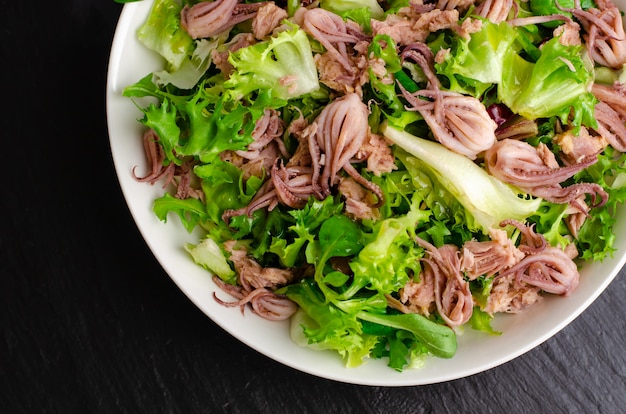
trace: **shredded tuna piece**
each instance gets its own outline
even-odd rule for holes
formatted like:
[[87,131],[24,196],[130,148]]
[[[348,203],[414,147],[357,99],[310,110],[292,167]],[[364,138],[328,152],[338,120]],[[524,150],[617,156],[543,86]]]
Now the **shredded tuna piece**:
[[298,145],[294,153],[287,163],[287,166],[295,166],[308,167],[312,166],[312,162],[311,153],[308,146],[308,140],[302,137],[298,134],[294,133],[298,138]]
[[223,74],[226,79],[229,78],[234,69],[232,65],[228,61],[229,54],[243,48],[251,45],[255,43],[255,40],[253,35],[249,33],[238,33],[225,45],[225,50],[220,49],[215,49],[211,52],[211,56],[213,63]]
[[565,46],[574,46],[579,45],[583,42],[580,37],[580,28],[579,24],[569,19],[566,19],[564,24],[558,26],[554,31],[554,37],[558,37],[561,44]]
[[360,160],[367,160],[367,170],[375,174],[373,175],[379,176],[383,173],[387,173],[397,169],[394,157],[389,144],[383,136],[376,134],[369,133],[368,138],[356,155],[355,154],[355,159]]
[[[407,17],[400,14],[387,16],[384,21],[372,20],[371,22],[372,30],[375,35],[384,34],[390,36],[398,46],[407,45],[418,42],[425,42],[430,33],[449,28],[455,30],[462,29],[459,25],[459,11],[455,9],[453,10],[442,10],[433,6],[425,8],[423,13],[410,13]],[[462,32],[467,32],[467,30],[462,30]],[[468,22],[473,19],[467,19]]]
[[541,300],[542,298],[538,287],[520,283],[513,273],[508,275],[494,279],[491,291],[487,301],[487,305],[482,309],[487,313],[492,315],[496,313],[518,313]]
[[425,41],[427,35],[426,31],[418,32],[413,31],[413,23],[409,20],[400,18],[396,15],[391,15],[386,17],[385,21],[372,20],[371,24],[374,35],[387,35],[391,37],[397,45],[405,45],[417,41]]
[[581,162],[591,156],[601,153],[609,143],[602,136],[596,135],[591,135],[586,128],[581,128],[579,134],[574,134],[572,130],[568,130],[558,134],[552,140],[558,144],[561,150],[560,158],[568,165],[576,164]]
[[230,255],[230,259],[233,263],[238,275],[238,285],[234,286],[225,283],[217,276],[212,277],[214,281],[223,291],[238,299],[232,303],[220,300],[214,292],[214,299],[224,306],[239,306],[242,312],[247,304],[251,305],[253,312],[266,319],[273,320],[285,320],[292,316],[297,309],[297,305],[286,297],[275,294],[272,290],[293,282],[295,276],[292,270],[268,267],[264,268],[248,255],[246,249],[237,245],[236,241],[232,240],[224,243],[224,247]]
[[272,2],[265,2],[258,10],[252,21],[252,30],[255,38],[260,40],[272,33],[275,28],[279,26],[282,21],[288,17],[287,13],[284,9],[277,6]]
[[400,298],[394,301],[392,297],[388,297],[389,305],[405,313],[417,313],[428,317],[436,310],[434,298],[434,278],[426,275],[422,274],[417,281],[411,280],[401,288],[399,292]]
[[376,219],[380,218],[380,212],[378,208],[373,207],[376,202],[370,193],[366,192],[364,188],[351,177],[342,178],[337,189],[343,196],[345,200],[345,213],[351,217],[362,220],[363,219]]

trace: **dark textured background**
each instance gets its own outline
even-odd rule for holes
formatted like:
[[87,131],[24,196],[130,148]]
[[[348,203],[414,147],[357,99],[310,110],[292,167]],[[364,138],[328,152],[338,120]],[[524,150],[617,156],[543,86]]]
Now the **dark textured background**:
[[583,315],[546,343],[515,360],[487,372],[451,382],[427,386],[395,388],[353,386],[309,376],[269,360],[226,334],[188,301],[153,258],[132,221],[117,182],[109,150],[105,113],[105,81],[109,48],[121,6],[110,0],[74,0],[33,2],[1,0],[0,49],[1,84],[0,128],[5,189],[0,198],[0,329],[0,413],[294,413],[466,412],[470,413],[537,412],[562,413],[620,413],[626,408],[626,357],[624,309],[626,281],[622,273]]

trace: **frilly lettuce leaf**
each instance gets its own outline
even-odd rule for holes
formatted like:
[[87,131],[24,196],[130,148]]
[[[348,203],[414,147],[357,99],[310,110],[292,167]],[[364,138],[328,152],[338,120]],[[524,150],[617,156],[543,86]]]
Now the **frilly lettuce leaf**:
[[[323,294],[311,279],[305,279],[299,283],[288,286],[278,291],[298,304],[301,310],[292,318],[291,336],[296,343],[312,346],[317,349],[330,349],[340,353],[347,367],[355,367],[361,365],[374,347],[378,339],[376,336],[364,334],[361,323],[355,313],[347,313],[331,303],[327,303]],[[378,302],[379,306],[385,307],[387,302],[383,300]]]
[[421,223],[427,221],[430,215],[430,211],[419,209],[421,199],[416,192],[410,208],[406,215],[381,220],[373,224],[371,232],[364,235],[365,240],[364,247],[349,265],[354,274],[354,282],[345,295],[349,297],[364,287],[384,293],[391,293],[398,290],[406,284],[412,274],[419,273],[419,260],[423,250],[414,243],[416,226]]
[[206,237],[196,245],[189,243],[184,246],[186,251],[190,254],[196,263],[208,269],[222,279],[233,284],[236,283],[236,273],[230,266],[223,251],[221,249],[218,243],[209,237]]
[[619,152],[608,146],[603,153],[599,155],[598,161],[574,177],[577,181],[586,182],[594,182],[599,184],[609,193],[609,199],[605,205],[591,209],[590,214],[580,230],[576,242],[583,253],[582,259],[602,260],[613,255],[615,251],[614,243],[616,236],[613,227],[616,221],[615,213],[618,206],[622,207],[626,199],[626,154]]
[[473,33],[468,39],[456,36],[452,39],[451,51],[441,63],[435,63],[437,72],[447,77],[450,84],[449,89],[461,93],[469,94],[478,97],[493,84],[500,84],[506,70],[505,64],[506,56],[513,51],[521,49],[516,44],[517,30],[506,22],[498,24],[483,21],[480,31]]
[[381,19],[384,17],[384,11],[377,0],[321,0],[320,5],[321,7],[339,15],[343,13],[351,11],[351,10],[364,8],[367,9],[372,18]]
[[147,19],[143,25],[138,29],[137,36],[138,40],[149,49],[155,51],[167,61],[168,66],[168,70],[178,70],[181,65],[193,48],[193,40],[185,30],[181,27],[180,14],[182,7],[178,1],[174,0],[155,0]]
[[594,127],[596,123],[593,113],[596,100],[590,92],[590,87],[594,80],[594,72],[581,45],[562,45],[557,36],[542,44],[540,48],[525,52],[537,60],[529,60],[524,57],[523,45],[527,44],[529,28],[511,26],[505,22],[499,24],[483,21],[481,30],[473,34],[467,39],[455,37],[451,43],[451,49],[443,61],[435,66],[438,74],[447,78],[451,90],[479,97],[493,85],[497,85],[497,98],[514,112],[529,119],[558,117],[566,124],[574,126],[584,125]]
[[273,96],[283,99],[296,98],[315,91],[320,87],[316,68],[307,34],[296,25],[292,25],[290,29],[280,32],[267,41],[263,41],[247,47],[242,48],[230,54],[229,61],[234,68],[233,72],[225,83],[228,92],[234,100],[241,99],[258,90],[272,90]]
[[502,81],[498,88],[498,96],[512,111],[530,119],[545,118],[558,116],[564,124],[593,126],[597,125],[594,115],[594,108],[597,100],[589,90],[594,80],[593,71],[583,57],[584,50],[582,46],[563,46],[556,37],[544,43],[541,49],[541,55],[535,63],[528,62],[519,55],[512,53],[505,54],[504,67],[509,69],[503,71]]
[[176,70],[163,70],[154,72],[154,78],[156,83],[160,85],[165,85],[169,83],[181,89],[192,89],[200,80],[204,75],[212,63],[211,55],[211,51],[217,48],[225,39],[225,35],[211,39],[200,39],[195,41],[195,46],[190,54],[184,58]]

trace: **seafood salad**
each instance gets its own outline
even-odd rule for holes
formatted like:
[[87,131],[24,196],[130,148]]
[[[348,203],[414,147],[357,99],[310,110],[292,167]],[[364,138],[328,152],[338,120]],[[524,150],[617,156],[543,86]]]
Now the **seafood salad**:
[[621,11],[609,0],[535,0],[387,1],[361,0],[317,1],[155,0],[136,35],[139,42],[162,58],[162,69],[147,74],[122,92],[139,107],[148,171],[132,170],[135,180],[163,187],[162,196],[154,200],[153,211],[160,220],[179,219],[186,229],[202,235],[195,243],[182,246],[216,284],[213,299],[222,305],[271,320],[291,322],[290,337],[301,346],[338,352],[348,368],[382,357],[396,371],[419,366],[430,357],[453,358],[457,349],[457,335],[467,328],[498,336],[491,322],[498,313],[520,313],[548,295],[566,296],[576,289],[584,263],[613,256],[615,210],[626,198],[626,39]]

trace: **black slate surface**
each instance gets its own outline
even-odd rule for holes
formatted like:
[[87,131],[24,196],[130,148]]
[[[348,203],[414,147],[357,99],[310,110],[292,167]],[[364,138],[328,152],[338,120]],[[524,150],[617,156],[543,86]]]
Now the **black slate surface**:
[[235,340],[201,313],[178,289],[154,259],[133,223],[117,183],[109,149],[105,113],[105,81],[110,44],[121,6],[110,0],[77,0],[34,2],[0,0],[3,18],[0,27],[1,86],[0,127],[5,190],[0,198],[0,329],[0,413],[386,413],[618,413],[626,411],[625,279],[623,271],[592,306],[559,334],[525,355],[489,371],[451,382],[425,386],[392,388],[356,386],[317,378],[280,365]]

